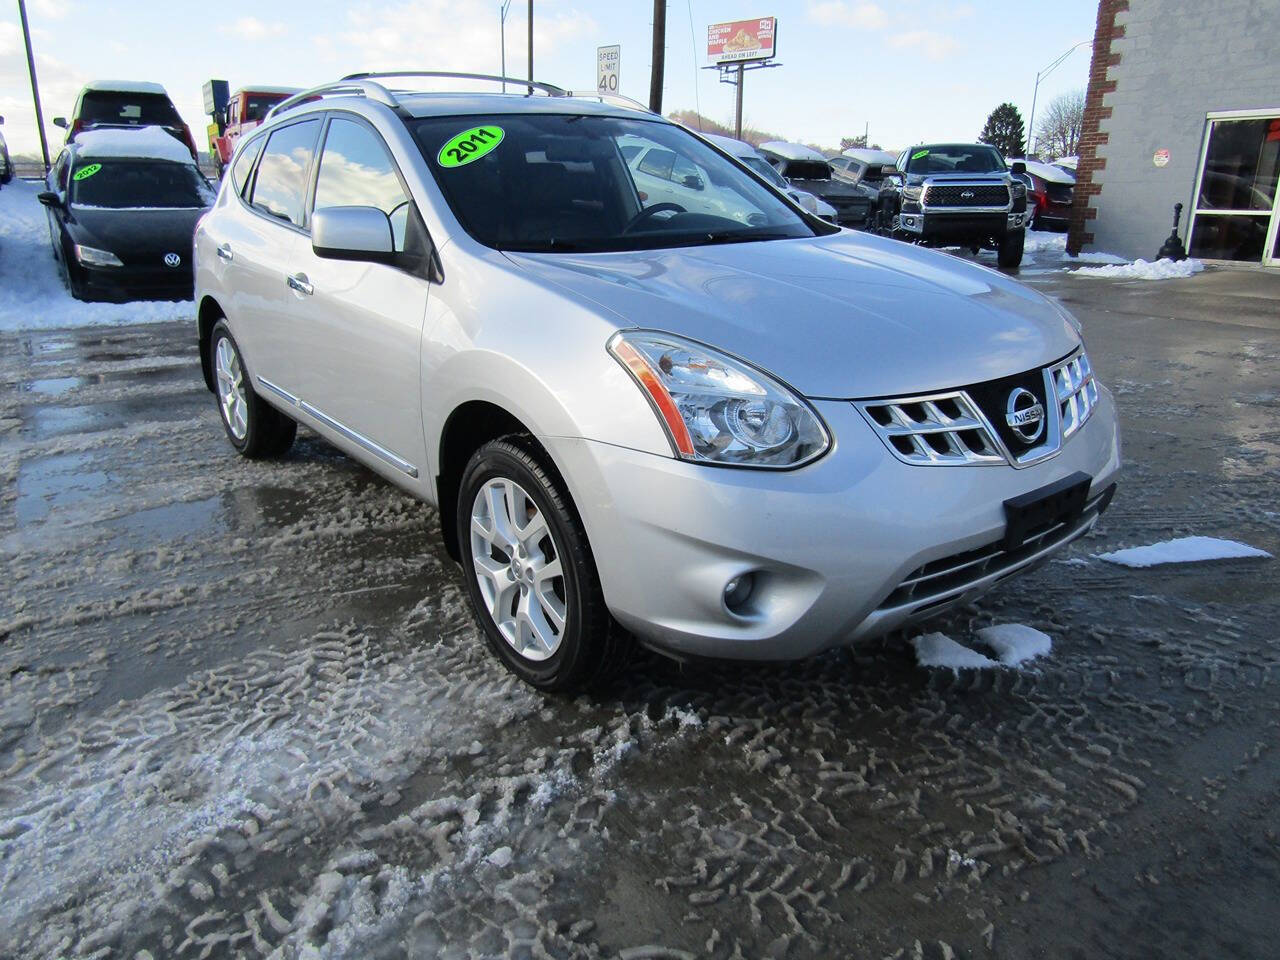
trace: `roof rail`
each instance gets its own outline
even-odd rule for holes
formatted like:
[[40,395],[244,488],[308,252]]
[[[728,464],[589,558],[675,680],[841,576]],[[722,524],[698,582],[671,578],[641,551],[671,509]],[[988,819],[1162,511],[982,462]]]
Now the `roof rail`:
[[553,97],[570,96],[569,92],[555,85],[532,80],[484,74],[459,72],[427,71],[407,70],[405,71],[370,72],[354,73],[342,78],[345,81],[367,81],[397,77],[441,78],[506,83],[511,85],[539,90]]
[[302,91],[272,107],[264,118],[264,122],[306,101],[326,96],[355,95],[377,101],[398,111],[402,108],[394,95],[382,85],[371,80],[345,78],[341,81],[328,83]]
[[601,93],[594,91],[581,92],[577,91],[567,91],[565,95],[577,98],[597,99],[604,103],[612,103],[660,116],[643,103],[627,96],[613,93]]

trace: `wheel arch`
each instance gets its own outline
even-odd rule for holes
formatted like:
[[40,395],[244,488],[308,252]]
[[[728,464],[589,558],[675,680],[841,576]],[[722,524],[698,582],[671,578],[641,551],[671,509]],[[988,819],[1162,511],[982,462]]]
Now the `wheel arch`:
[[218,320],[225,318],[225,312],[212,296],[204,296],[200,303],[197,316],[199,349],[202,373],[207,389],[211,392],[215,390],[213,371],[210,339],[214,327]]

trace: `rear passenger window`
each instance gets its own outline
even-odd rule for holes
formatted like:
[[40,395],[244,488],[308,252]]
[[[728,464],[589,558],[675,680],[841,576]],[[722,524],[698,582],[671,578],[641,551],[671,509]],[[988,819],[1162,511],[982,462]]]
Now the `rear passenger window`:
[[357,122],[335,117],[330,123],[322,152],[317,180],[314,208],[353,206],[375,207],[385,213],[391,221],[396,252],[404,252],[406,231],[409,217],[409,200],[402,187],[391,159],[380,138],[372,130]]
[[299,227],[304,225],[307,184],[320,124],[320,119],[310,119],[279,129],[270,135],[255,177],[250,201],[253,207],[271,216]]
[[266,138],[260,137],[246,145],[233,162],[230,173],[232,187],[237,195],[242,195],[249,172],[262,148]]

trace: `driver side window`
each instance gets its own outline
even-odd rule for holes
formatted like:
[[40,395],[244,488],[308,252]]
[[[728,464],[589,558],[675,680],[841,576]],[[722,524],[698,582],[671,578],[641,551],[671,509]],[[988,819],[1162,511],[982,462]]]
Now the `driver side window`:
[[315,192],[314,209],[318,210],[326,207],[365,206],[377,208],[387,215],[391,222],[395,249],[399,253],[405,252],[410,216],[410,200],[405,193],[388,152],[377,135],[362,123],[335,116],[330,123],[321,157]]

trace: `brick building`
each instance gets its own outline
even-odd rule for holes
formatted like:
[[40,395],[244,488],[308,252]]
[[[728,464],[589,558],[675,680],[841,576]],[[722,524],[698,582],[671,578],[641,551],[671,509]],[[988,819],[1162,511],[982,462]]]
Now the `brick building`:
[[1067,247],[1074,253],[1084,247],[1151,260],[1169,232],[1175,202],[1184,206],[1180,234],[1191,255],[1202,259],[1257,263],[1280,268],[1280,205],[1276,183],[1280,170],[1280,0],[1100,0],[1079,155],[1078,182]]

